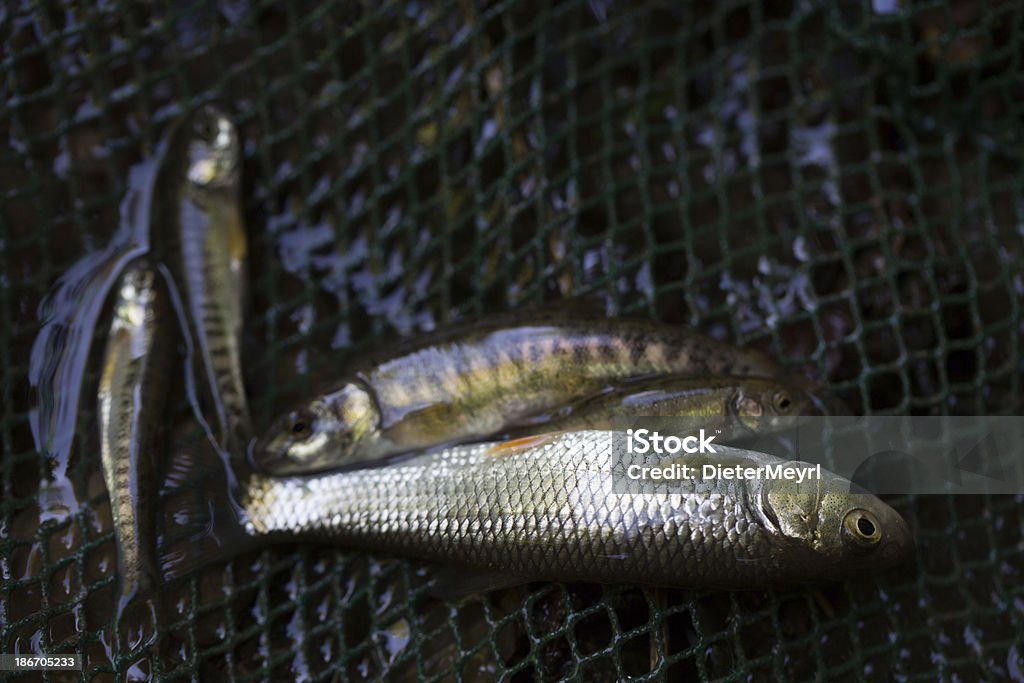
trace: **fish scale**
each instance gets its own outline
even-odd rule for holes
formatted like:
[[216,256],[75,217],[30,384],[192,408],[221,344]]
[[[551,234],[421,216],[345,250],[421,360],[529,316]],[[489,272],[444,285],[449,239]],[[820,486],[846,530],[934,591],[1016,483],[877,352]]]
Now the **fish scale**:
[[[212,255],[223,249],[223,245],[216,245],[216,235],[209,235],[210,228],[204,224],[200,230],[195,227],[186,228],[183,243],[192,247],[184,251],[185,264],[202,264],[189,268],[188,289],[194,318],[202,322],[197,327],[201,350],[228,415],[244,422],[248,421],[246,404],[241,398],[245,395],[240,372],[241,362],[239,344],[241,317],[240,305],[237,300],[239,291],[224,275],[230,268],[229,262],[215,259]],[[223,292],[229,295],[215,300],[208,296],[207,292]]]

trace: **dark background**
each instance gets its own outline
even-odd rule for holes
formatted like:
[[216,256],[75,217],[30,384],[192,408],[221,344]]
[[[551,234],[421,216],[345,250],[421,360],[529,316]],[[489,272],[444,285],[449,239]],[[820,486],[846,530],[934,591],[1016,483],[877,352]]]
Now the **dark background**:
[[9,3],[0,8],[0,444],[0,652],[84,653],[88,677],[111,680],[116,672],[163,680],[372,679],[384,672],[484,680],[505,673],[515,681],[638,676],[732,680],[764,678],[858,680],[884,675],[906,680],[1024,678],[1021,499],[1008,497],[890,498],[917,534],[917,553],[909,566],[816,589],[766,593],[683,592],[543,583],[444,606],[427,597],[424,567],[349,551],[295,546],[264,551],[179,581],[166,589],[158,628],[140,626],[134,655],[115,648],[111,634],[114,544],[94,433],[95,364],[84,381],[78,435],[69,472],[83,507],[69,518],[47,521],[36,491],[53,466],[36,451],[27,417],[36,400],[27,373],[41,302],[63,272],[113,239],[131,167],[150,157],[169,121],[203,102],[217,102],[237,121],[244,143],[244,194],[252,270],[245,371],[261,423],[349,353],[381,337],[579,296],[608,310],[697,326],[718,338],[763,349],[838,394],[855,413],[1012,414],[1020,411],[1024,222],[1021,167],[1024,23],[1018,3],[787,2],[651,3],[286,3],[224,1],[195,3]]

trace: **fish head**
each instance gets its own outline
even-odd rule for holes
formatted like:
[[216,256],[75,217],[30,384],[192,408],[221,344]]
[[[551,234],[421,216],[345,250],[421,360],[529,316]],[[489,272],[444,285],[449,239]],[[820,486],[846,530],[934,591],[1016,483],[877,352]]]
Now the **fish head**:
[[117,300],[114,311],[114,323],[115,328],[137,329],[143,326],[154,302],[156,295],[156,273],[145,261],[139,261],[127,269],[122,276],[119,286]]
[[157,278],[155,271],[143,259],[126,269],[122,275],[119,294],[121,298],[133,300],[151,297]]
[[[809,580],[834,579],[856,574],[859,568],[872,571],[898,564],[908,557],[913,547],[913,537],[907,524],[900,514],[876,496],[866,492],[855,492],[853,484],[846,479],[823,469],[821,479],[812,478],[798,484],[792,480],[776,479],[764,480],[760,496],[760,510],[773,532],[787,539],[785,562],[801,558]],[[798,462],[796,466],[809,466]]]
[[199,189],[214,189],[232,186],[237,180],[240,166],[240,145],[236,129],[229,118],[217,109],[209,106],[201,109],[193,116],[190,122],[191,129],[189,139],[187,176],[191,185]]
[[800,416],[820,415],[821,411],[813,396],[797,387],[773,380],[760,380],[750,377],[737,387],[733,395],[730,407],[739,420],[751,428],[768,428],[779,429],[794,425]]
[[365,389],[354,383],[349,383],[339,390],[313,399],[275,420],[265,437],[257,443],[255,459],[258,466],[270,474],[306,474],[331,469],[352,460],[360,448],[378,431],[379,414],[373,399]]

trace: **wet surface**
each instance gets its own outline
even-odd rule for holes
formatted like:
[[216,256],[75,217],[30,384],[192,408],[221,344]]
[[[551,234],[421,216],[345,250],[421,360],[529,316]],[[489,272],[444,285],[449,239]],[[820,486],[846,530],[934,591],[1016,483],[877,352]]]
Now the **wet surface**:
[[[1023,679],[1022,500],[1006,497],[893,499],[918,537],[916,557],[908,567],[834,586],[783,593],[690,593],[540,584],[448,605],[430,598],[425,567],[338,549],[293,546],[261,551],[166,586],[153,624],[144,604],[113,633],[115,551],[95,432],[96,351],[107,319],[100,290],[61,287],[133,244],[130,213],[165,126],[179,112],[211,99],[226,107],[241,129],[252,293],[246,327],[245,368],[257,424],[302,395],[309,382],[377,339],[572,296],[593,300],[606,310],[696,326],[717,338],[767,350],[799,374],[820,378],[857,413],[1011,413],[1020,412],[1024,233],[1021,229],[1020,19],[1010,3],[911,9],[898,2],[754,5],[577,3],[365,7],[329,2],[274,9],[225,0],[189,7],[65,3],[0,9],[4,75],[0,82],[0,444],[0,652],[80,652],[94,680],[134,679],[357,680],[417,673],[443,680],[507,677],[517,681],[645,676],[810,678],[823,669],[830,680],[900,678]],[[183,388],[177,387],[175,422],[191,419]]]

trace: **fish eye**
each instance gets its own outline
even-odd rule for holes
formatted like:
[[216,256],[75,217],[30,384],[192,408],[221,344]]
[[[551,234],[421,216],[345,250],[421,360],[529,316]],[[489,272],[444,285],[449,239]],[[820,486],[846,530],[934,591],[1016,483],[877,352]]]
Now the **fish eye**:
[[312,435],[314,422],[312,417],[303,413],[292,415],[287,429],[293,439],[298,440],[302,440],[307,438]]
[[847,513],[843,521],[844,535],[858,545],[865,548],[876,545],[881,539],[881,528],[873,514],[866,510],[860,509],[854,509]]
[[786,412],[793,406],[793,402],[789,394],[784,391],[777,391],[773,397],[773,405],[778,412]]

